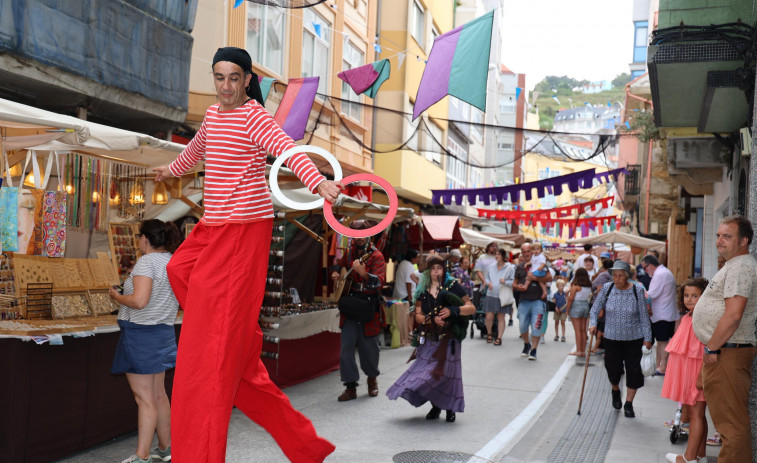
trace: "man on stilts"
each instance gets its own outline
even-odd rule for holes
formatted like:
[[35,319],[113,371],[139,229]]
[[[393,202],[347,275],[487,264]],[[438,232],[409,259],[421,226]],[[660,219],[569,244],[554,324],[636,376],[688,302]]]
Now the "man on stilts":
[[[213,77],[219,102],[208,109],[200,129],[187,147],[172,164],[155,168],[157,181],[182,174],[201,161],[205,160],[204,216],[172,258],[167,269],[172,288],[184,312],[174,381],[171,423],[173,459],[182,462],[224,462],[231,411],[234,405],[270,433],[287,457],[294,462],[322,462],[336,447],[317,435],[310,421],[292,407],[287,397],[271,381],[261,359],[262,335],[258,320],[264,292],[273,221],[273,207],[265,179],[266,153],[278,156],[296,144],[279,127],[264,107],[257,76],[252,72],[251,59],[247,51],[233,47],[218,49],[213,59]],[[306,155],[299,153],[285,163],[310,190],[332,203],[338,195],[342,183],[326,180]]]

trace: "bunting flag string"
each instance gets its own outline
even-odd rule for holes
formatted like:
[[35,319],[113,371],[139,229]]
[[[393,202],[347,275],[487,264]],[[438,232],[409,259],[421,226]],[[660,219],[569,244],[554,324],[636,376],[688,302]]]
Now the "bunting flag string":
[[605,232],[617,230],[620,226],[620,218],[616,216],[605,216],[603,217],[586,218],[578,219],[574,218],[570,219],[539,219],[515,221],[523,229],[530,227],[536,228],[537,224],[546,229],[547,233],[550,233],[552,226],[557,227],[558,234],[562,236],[563,227],[567,227],[569,237],[573,239],[577,230],[580,230],[582,238],[589,236],[590,230],[595,230],[599,228],[606,228]]
[[563,218],[559,219],[551,218],[540,218],[534,217],[523,219],[508,219],[519,222],[519,226],[529,226],[538,223],[543,227],[549,229],[554,226],[558,226],[562,227],[566,226],[570,229],[577,226],[582,227],[586,226],[592,228],[607,226],[615,230],[619,225],[619,217],[615,216],[600,216],[602,217],[579,218]]
[[432,204],[442,204],[451,205],[453,198],[458,205],[463,204],[463,198],[467,198],[469,205],[474,206],[478,198],[487,206],[494,200],[498,205],[506,201],[515,202],[519,201],[521,192],[525,193],[525,200],[529,202],[532,198],[532,190],[537,189],[537,197],[542,198],[547,194],[558,196],[563,193],[563,189],[566,184],[570,192],[574,193],[582,188],[587,189],[592,187],[595,178],[600,182],[609,181],[611,176],[616,178],[621,173],[626,173],[625,169],[621,168],[596,174],[593,168],[547,179],[519,184],[504,186],[483,188],[463,189],[432,190]]
[[477,208],[479,217],[501,220],[524,220],[532,218],[557,218],[555,219],[565,218],[572,215],[580,215],[586,211],[595,209],[595,206],[600,205],[602,209],[612,206],[615,197],[606,197],[603,198],[569,206],[549,209],[525,211],[520,210],[516,211],[505,211]]

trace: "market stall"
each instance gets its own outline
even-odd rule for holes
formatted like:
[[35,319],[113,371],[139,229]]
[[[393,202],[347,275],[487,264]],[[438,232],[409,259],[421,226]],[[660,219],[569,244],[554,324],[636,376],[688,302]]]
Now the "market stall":
[[[268,353],[263,360],[273,381],[281,387],[300,383],[339,368],[340,336],[338,311],[329,291],[330,278],[326,276],[331,256],[344,250],[349,240],[335,233],[326,223],[321,209],[302,211],[293,210],[274,199],[274,208],[277,212],[274,227],[274,240],[269,260],[269,278],[267,284],[267,297],[261,310],[261,326],[264,331],[264,350]],[[381,220],[387,214],[388,206],[360,200],[342,194],[332,206],[335,216],[350,220],[363,219]],[[302,187],[283,191],[292,201],[307,202],[315,197]],[[415,220],[412,209],[399,208],[393,222],[397,223]]]
[[[108,289],[122,280],[120,257],[136,257],[135,226],[154,206],[145,200],[153,185],[147,185],[148,168],[173,160],[183,146],[140,134],[116,129],[0,99],[0,173],[3,183],[0,192],[0,212],[2,216],[0,268],[0,365],[4,380],[0,382],[0,394],[13,400],[3,400],[0,408],[0,461],[48,462],[68,455],[137,429],[137,417],[134,399],[124,376],[109,373],[119,333]],[[167,371],[167,387],[170,392],[173,371]],[[178,336],[181,317],[175,322]]]

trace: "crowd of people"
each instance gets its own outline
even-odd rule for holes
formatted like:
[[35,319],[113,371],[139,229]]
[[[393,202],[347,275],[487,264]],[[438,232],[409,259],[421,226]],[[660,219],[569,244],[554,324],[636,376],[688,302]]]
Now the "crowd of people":
[[[755,325],[757,318],[757,262],[747,251],[754,235],[750,222],[740,215],[724,218],[717,231],[718,271],[710,280],[691,277],[678,286],[675,275],[663,264],[658,251],[649,251],[636,267],[605,252],[596,257],[590,244],[574,262],[558,259],[549,263],[538,243],[524,243],[517,254],[510,254],[491,242],[471,265],[460,265],[467,261],[459,250],[453,250],[446,264],[437,254],[430,258],[432,275],[447,268],[443,281],[453,281],[464,301],[457,312],[431,312],[427,286],[418,288],[412,300],[415,321],[419,327],[431,327],[473,311],[483,317],[487,343],[500,347],[505,328],[516,315],[523,344],[522,356],[535,361],[538,347],[547,331],[547,314],[554,312],[554,342],[565,342],[565,320],[570,320],[575,332],[576,348],[570,355],[604,354],[604,364],[609,382],[613,408],[632,418],[636,417],[633,405],[637,390],[645,384],[641,364],[643,348],[654,352],[655,364],[651,374],[663,377],[662,396],[679,403],[683,410],[683,423],[689,434],[687,449],[681,456],[671,453],[665,457],[672,463],[703,461],[706,445],[721,445],[719,461],[730,462],[751,461],[751,430],[747,408],[752,362],[757,352]],[[440,351],[435,342],[426,340],[418,349],[419,365],[410,368],[390,389],[389,398],[403,397],[416,406],[431,400],[429,419],[438,417],[441,409],[463,411],[421,392],[432,390],[431,384],[439,379],[428,371],[443,371],[429,363],[452,359],[454,355],[432,355],[432,350]],[[717,432],[709,440],[705,413],[707,404]],[[460,368],[449,368],[448,382],[458,377]],[[462,404],[462,391],[453,388]],[[625,398],[620,384],[625,375]],[[426,375],[426,381],[417,381],[417,375]],[[473,309],[471,300],[478,301]],[[505,315],[511,315],[507,325]]]
[[[521,355],[535,362],[539,343],[545,343],[548,310],[554,313],[554,342],[565,341],[565,321],[569,318],[575,331],[576,349],[569,354],[579,357],[602,352],[614,408],[630,418],[636,417],[633,405],[637,390],[645,385],[641,366],[642,346],[649,350],[656,344],[657,360],[653,374],[664,377],[662,396],[680,404],[689,436],[686,451],[680,455],[670,453],[666,457],[670,463],[699,462],[706,454],[706,444],[722,445],[719,462],[751,461],[751,429],[747,408],[752,362],[757,351],[754,326],[757,321],[757,261],[747,253],[754,235],[749,220],[739,216],[725,217],[717,232],[719,270],[712,279],[690,278],[680,285],[654,252],[643,257],[638,267],[600,255],[598,268],[589,246],[574,264],[563,260],[547,261],[540,246],[525,242],[516,255],[490,244],[471,266],[471,257],[456,249],[447,254],[433,253],[425,257],[410,249],[396,270],[393,296],[411,302],[415,345],[413,363],[385,393],[391,399],[403,398],[416,407],[431,403],[426,419],[435,420],[446,410],[445,421],[452,423],[465,406],[461,360],[462,346],[471,316],[481,314],[487,343],[500,347],[503,334],[515,314],[523,344]],[[114,287],[110,294],[121,306],[119,317],[121,335],[111,372],[125,373],[140,411],[137,453],[126,461],[168,461],[171,456],[171,409],[164,386],[165,371],[176,366],[177,349],[172,322],[180,305],[170,281],[170,263],[178,243],[178,232],[172,225],[150,219],[140,225],[139,244],[141,253],[121,291]],[[368,397],[378,397],[379,356],[378,337],[385,323],[379,294],[386,281],[384,256],[367,239],[356,238],[332,275],[342,266],[354,269],[355,281],[350,292],[369,316],[359,321],[341,312],[342,344],[340,372],[345,389],[337,399],[341,402],[356,399],[360,368],[367,377]],[[317,437],[310,423],[286,402],[282,402],[301,428],[328,452],[331,445]],[[718,433],[708,440],[707,406]],[[158,446],[150,451],[154,434],[158,435]],[[367,223],[355,222],[353,228],[366,227]],[[625,375],[625,399],[620,383]]]

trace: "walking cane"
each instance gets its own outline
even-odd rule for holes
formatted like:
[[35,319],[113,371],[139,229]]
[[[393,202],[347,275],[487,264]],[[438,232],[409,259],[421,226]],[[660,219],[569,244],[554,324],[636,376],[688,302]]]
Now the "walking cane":
[[594,336],[593,333],[590,338],[588,349],[586,353],[586,359],[584,373],[582,386],[577,414],[580,416],[581,414],[581,409],[584,391],[587,374]]

